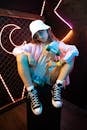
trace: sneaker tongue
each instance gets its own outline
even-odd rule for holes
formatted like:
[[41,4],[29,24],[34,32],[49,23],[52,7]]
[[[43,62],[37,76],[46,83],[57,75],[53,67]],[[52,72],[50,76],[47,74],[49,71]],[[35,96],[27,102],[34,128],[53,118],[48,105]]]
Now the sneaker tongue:
[[57,86],[62,87],[62,84],[60,83],[58,83]]
[[32,86],[30,86],[28,87],[28,91],[32,91],[34,88],[33,84]]

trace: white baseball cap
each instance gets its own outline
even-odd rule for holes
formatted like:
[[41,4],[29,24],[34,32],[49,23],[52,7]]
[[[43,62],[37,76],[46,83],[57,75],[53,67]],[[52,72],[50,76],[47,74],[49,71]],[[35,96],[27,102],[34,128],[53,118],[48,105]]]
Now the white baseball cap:
[[36,21],[32,21],[29,26],[30,30],[32,34],[32,39],[35,34],[37,32],[41,30],[45,30],[50,29],[50,26],[46,25],[42,20],[34,20]]

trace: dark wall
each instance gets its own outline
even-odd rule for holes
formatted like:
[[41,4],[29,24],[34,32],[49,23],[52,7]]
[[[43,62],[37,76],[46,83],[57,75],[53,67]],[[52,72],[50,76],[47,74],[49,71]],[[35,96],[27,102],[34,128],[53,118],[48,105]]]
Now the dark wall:
[[[69,43],[75,44],[79,50],[80,54],[78,58],[76,60],[74,69],[70,76],[71,82],[70,86],[67,87],[65,91],[64,89],[64,94],[63,96],[68,100],[78,105],[83,108],[87,108],[87,93],[86,95],[87,89],[87,68],[86,70],[87,62],[86,58],[87,52],[87,1],[85,0],[74,0],[76,1],[70,0],[64,0],[60,6],[58,10],[58,11],[61,15],[62,16],[73,25],[74,35],[75,36],[70,39]],[[54,14],[53,10],[57,4],[58,2],[58,0],[47,0],[46,2],[46,6],[43,15],[47,23],[52,26],[53,32],[56,34],[54,35],[58,36],[60,40],[69,30],[69,28]],[[43,0],[31,0],[33,1],[25,0],[4,0],[2,1],[0,1],[0,8],[15,10],[27,12],[31,13],[40,14],[42,4]]]
[[1,0],[0,3],[0,8],[9,9],[19,11],[27,12],[31,13],[40,14],[40,12],[43,0]]
[[[72,37],[68,43],[71,44],[71,43],[76,45],[79,50],[80,54],[78,58],[76,59],[75,66],[73,70],[73,71],[70,76],[71,82],[70,86],[65,89],[63,96],[70,101],[74,103],[79,105],[79,106],[87,109],[87,93],[86,95],[87,89],[87,67],[86,69],[87,63],[86,57],[87,53],[87,13],[86,0],[84,1],[80,1],[76,0],[74,1],[70,0],[66,0],[64,1],[63,1],[59,9],[57,10],[59,14],[65,18],[68,22],[72,24],[74,33],[74,37]],[[59,38],[60,40],[66,34],[68,30],[63,22],[53,13],[53,9],[54,9],[58,2],[58,0],[56,0],[53,2],[54,0],[48,0],[48,2],[45,11],[45,18],[48,24],[49,23],[51,25],[54,32]]]

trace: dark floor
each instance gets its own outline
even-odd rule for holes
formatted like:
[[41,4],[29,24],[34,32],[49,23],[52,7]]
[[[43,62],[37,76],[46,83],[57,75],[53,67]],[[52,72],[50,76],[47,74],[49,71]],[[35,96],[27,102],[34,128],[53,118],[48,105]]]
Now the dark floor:
[[65,100],[64,99],[64,104],[61,115],[61,130],[87,130],[87,111],[82,109],[80,109],[80,108]]
[[[81,109],[76,106],[65,100],[64,99],[64,103],[61,113],[60,130],[87,130],[87,111]],[[0,130],[27,130],[27,120],[26,116],[27,118],[26,113],[26,103],[20,103],[22,104],[18,105],[15,107],[0,115]]]

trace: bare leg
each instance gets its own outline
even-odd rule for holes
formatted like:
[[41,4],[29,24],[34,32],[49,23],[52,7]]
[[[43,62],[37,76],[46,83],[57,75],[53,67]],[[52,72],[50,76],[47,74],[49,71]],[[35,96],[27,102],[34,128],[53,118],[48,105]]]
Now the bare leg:
[[34,114],[36,115],[40,115],[42,112],[42,105],[39,100],[38,96],[37,91],[34,86],[32,82],[30,71],[29,61],[28,60],[28,56],[24,54],[21,54],[17,56],[17,62],[18,72],[22,80],[23,81],[26,88],[28,92],[28,96],[26,97],[30,98],[31,102],[31,108]]
[[[53,85],[52,90],[52,103],[54,107],[58,108],[62,107],[61,93],[62,92],[63,82],[66,78],[73,68],[74,64],[74,61],[70,62],[69,64],[67,63],[65,63],[62,67],[61,65],[60,69],[55,71],[54,76],[56,74],[54,81],[57,82]],[[57,75],[57,79],[56,77]],[[56,73],[57,72],[59,73]]]
[[23,81],[26,88],[27,90],[28,88],[28,87],[33,85],[31,77],[29,68],[31,67],[29,67],[28,56],[27,55],[21,54],[17,56],[17,64],[18,72],[22,80]]
[[57,79],[58,80],[64,81],[66,77],[72,70],[74,65],[74,61],[72,61],[72,62],[64,64],[61,68],[58,76]]

